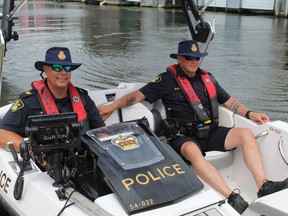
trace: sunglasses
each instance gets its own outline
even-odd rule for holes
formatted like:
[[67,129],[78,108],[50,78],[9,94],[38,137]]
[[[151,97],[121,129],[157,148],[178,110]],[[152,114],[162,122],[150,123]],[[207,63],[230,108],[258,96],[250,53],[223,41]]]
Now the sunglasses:
[[57,72],[61,72],[63,69],[63,67],[66,72],[71,72],[72,68],[71,66],[65,66],[58,64],[54,64],[51,66],[54,71]]
[[200,57],[184,56],[185,60],[190,61],[194,60],[199,61],[200,59]]

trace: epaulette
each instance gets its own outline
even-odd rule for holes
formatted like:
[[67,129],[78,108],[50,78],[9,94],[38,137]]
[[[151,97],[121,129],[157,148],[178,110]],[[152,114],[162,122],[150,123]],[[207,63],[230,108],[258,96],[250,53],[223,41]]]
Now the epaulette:
[[88,91],[82,88],[76,87],[76,89],[80,92],[84,93],[88,95]]
[[19,95],[20,98],[25,98],[29,97],[33,95],[35,95],[36,92],[32,89],[29,90],[24,92]]
[[200,69],[200,73],[209,73],[207,74],[212,75],[210,72],[202,69]]

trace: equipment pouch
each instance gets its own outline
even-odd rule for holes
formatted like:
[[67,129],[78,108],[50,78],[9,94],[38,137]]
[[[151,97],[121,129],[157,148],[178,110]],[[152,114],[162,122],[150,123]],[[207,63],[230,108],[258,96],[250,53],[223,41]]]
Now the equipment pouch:
[[186,131],[185,135],[188,136],[195,136],[199,138],[203,138],[207,136],[211,131],[211,125],[199,124],[195,125],[197,124],[188,123],[187,125],[186,123]]
[[205,125],[201,127],[199,127],[196,129],[196,133],[195,135],[199,138],[203,138],[207,136],[208,135],[209,135],[211,127],[210,125]]

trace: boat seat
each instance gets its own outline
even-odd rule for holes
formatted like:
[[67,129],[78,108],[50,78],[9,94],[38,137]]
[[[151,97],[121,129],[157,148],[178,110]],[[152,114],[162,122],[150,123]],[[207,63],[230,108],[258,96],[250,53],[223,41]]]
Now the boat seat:
[[[105,94],[105,91],[88,91],[88,93],[91,98],[94,102],[97,107],[104,104],[108,104],[108,102],[107,98]],[[117,112],[113,112],[109,118],[105,121],[106,125],[110,125],[115,123],[119,123],[120,122],[120,118],[118,112],[117,110]]]
[[151,128],[151,130],[155,132],[156,126],[154,116],[150,109],[149,109],[142,103],[138,103],[128,107],[123,108],[120,110],[123,122],[128,121],[136,120],[144,118],[148,118],[147,119],[149,123],[149,127]]
[[159,100],[158,100],[154,103],[153,104],[151,111],[153,115],[155,123],[154,130],[154,131],[156,135],[160,135],[159,134],[161,127],[161,123],[163,119],[166,119],[166,110],[164,105],[161,99]]
[[1,120],[5,115],[10,108],[12,104],[7,104],[9,105],[6,105],[1,108],[0,119]]
[[[161,99],[155,102],[156,103],[151,104],[147,101],[143,101],[132,106],[127,107],[114,111],[113,114],[104,122],[108,125],[114,123],[128,121],[136,120],[141,118],[146,117],[149,123],[151,129],[158,135],[161,125],[162,120],[166,118],[166,112],[165,107]],[[223,152],[216,151],[206,152],[206,159],[213,165],[218,169],[222,169],[230,166],[233,162],[233,151]],[[229,127],[234,127],[234,113],[228,110],[222,106],[219,106],[219,125]],[[132,91],[139,88],[144,85],[138,83],[134,84],[127,84],[123,83],[119,85],[119,90],[115,95],[115,100]]]
[[97,105],[95,106],[99,106],[108,102],[107,98],[104,91],[91,91],[87,90],[90,97],[94,102]]
[[219,105],[219,125],[222,126],[229,127],[233,127],[235,126],[234,121],[234,116],[235,114],[231,111],[227,109],[221,105]]
[[211,152],[206,152],[206,154],[205,159],[211,163],[217,170],[220,170],[228,167],[231,165],[232,165],[234,159],[233,152],[234,151],[228,151],[224,152],[218,151],[209,151]]
[[[205,157],[216,169],[220,170],[230,166],[233,163],[234,159],[233,151],[219,152],[221,151],[209,151],[211,152],[206,152],[206,156]],[[228,110],[221,105],[219,105],[219,125],[221,126],[230,127],[234,127],[234,113]]]

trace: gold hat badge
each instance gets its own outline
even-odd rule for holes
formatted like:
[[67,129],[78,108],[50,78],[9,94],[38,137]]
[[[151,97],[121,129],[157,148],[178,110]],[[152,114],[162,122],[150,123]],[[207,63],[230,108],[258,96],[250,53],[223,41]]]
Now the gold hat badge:
[[61,60],[65,60],[66,59],[66,55],[65,55],[64,51],[59,51],[58,58]]
[[191,48],[192,52],[197,52],[197,48],[196,44],[192,44]]

